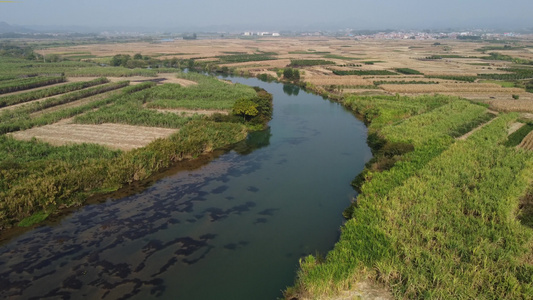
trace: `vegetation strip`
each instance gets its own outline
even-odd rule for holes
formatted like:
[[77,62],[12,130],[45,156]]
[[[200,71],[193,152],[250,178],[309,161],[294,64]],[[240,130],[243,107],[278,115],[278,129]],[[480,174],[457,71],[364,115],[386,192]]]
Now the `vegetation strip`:
[[14,92],[44,86],[58,83],[65,82],[66,78],[63,76],[56,76],[54,77],[34,77],[4,81],[0,82],[0,94]]
[[[532,255],[533,231],[516,220],[516,214],[521,196],[525,195],[531,182],[530,174],[533,170],[533,154],[500,145],[507,139],[507,127],[518,118],[516,114],[504,114],[475,132],[467,140],[454,142],[451,136],[470,127],[460,124],[473,124],[483,119],[485,108],[450,97],[444,104],[430,110],[416,111],[417,104],[407,100],[403,109],[399,102],[384,98],[378,99],[383,105],[353,98],[346,103],[364,116],[369,123],[369,143],[383,160],[394,158],[393,165],[383,172],[367,170],[360,187],[361,193],[356,202],[345,214],[349,219],[343,228],[340,240],[324,260],[310,255],[301,261],[296,286],[285,291],[286,297],[317,298],[350,288],[357,281],[371,280],[386,285],[398,298],[484,298],[513,299],[526,297],[532,294],[533,264],[526,259]],[[402,122],[400,115],[406,112],[415,115]],[[410,153],[406,143],[414,143]]]
[[52,96],[64,93],[78,90],[97,85],[106,83],[110,82],[106,78],[102,77],[91,81],[80,82],[76,82],[54,87],[13,95],[1,97],[0,100],[0,107],[3,107],[26,102],[34,100]]

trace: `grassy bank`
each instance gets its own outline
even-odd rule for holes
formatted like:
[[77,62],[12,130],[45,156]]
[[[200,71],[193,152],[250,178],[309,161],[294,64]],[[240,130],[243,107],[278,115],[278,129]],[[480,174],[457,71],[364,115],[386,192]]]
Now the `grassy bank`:
[[397,298],[455,299],[460,298],[491,299],[525,299],[533,296],[533,229],[525,223],[520,204],[532,181],[533,153],[505,146],[508,126],[518,118],[513,114],[501,115],[465,140],[453,139],[488,119],[485,108],[453,97],[425,96],[421,98],[380,97],[375,99],[355,97],[345,100],[347,105],[365,117],[369,125],[369,144],[373,145],[375,157],[356,184],[361,192],[355,204],[344,213],[349,219],[342,228],[340,240],[324,259],[312,256],[302,259],[295,286],[286,290],[286,298],[323,298],[351,288],[358,282],[369,281],[382,285]]
[[[30,91],[0,98],[6,108],[0,115],[0,230],[17,225],[26,226],[38,223],[65,208],[82,205],[88,196],[113,191],[134,181],[145,179],[179,161],[190,159],[243,140],[251,129],[263,129],[272,116],[272,96],[263,90],[242,85],[235,85],[222,82],[216,78],[190,73],[175,75],[194,83],[187,87],[174,84],[155,85],[152,81],[130,86],[128,81],[115,82],[111,83],[105,78]],[[54,146],[34,139],[30,141],[17,140],[6,134],[58,122],[73,117],[65,126],[72,123],[98,124],[109,123],[171,128],[177,132],[167,138],[156,140],[144,147],[125,152],[94,144],[74,144],[62,146]],[[33,73],[62,71],[93,70],[98,74],[121,72],[121,68],[88,66],[84,63],[67,62],[47,64],[0,57],[0,61],[7,62],[0,69],[0,75],[7,79],[5,86],[27,81],[15,79],[19,76],[14,67],[26,64],[26,72]],[[181,109],[218,109],[228,114],[216,114],[208,117],[200,114],[188,115],[175,112],[162,112],[152,108]],[[244,114],[234,110],[239,99],[247,100],[248,106]],[[15,108],[10,106],[23,103]]]

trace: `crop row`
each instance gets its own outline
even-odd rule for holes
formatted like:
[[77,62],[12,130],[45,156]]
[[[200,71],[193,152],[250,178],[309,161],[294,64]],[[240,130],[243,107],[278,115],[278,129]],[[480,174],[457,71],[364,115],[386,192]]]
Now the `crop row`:
[[289,66],[294,67],[317,66],[315,65],[334,65],[335,63],[336,62],[325,60],[311,60],[295,59],[291,59],[291,62]]
[[78,90],[97,85],[102,84],[109,82],[106,78],[99,78],[90,81],[80,82],[75,82],[59,86],[22,93],[13,95],[5,96],[0,98],[0,107],[3,107],[26,102],[34,100],[52,96],[64,93]]
[[48,77],[34,77],[18,79],[4,81],[0,83],[0,94],[14,92],[44,86],[58,83],[65,82],[67,79],[63,76],[53,76]]
[[333,70],[332,72],[337,75],[345,76],[346,75],[357,75],[361,76],[370,75],[396,75],[398,74],[387,70],[337,70]]
[[[111,83],[71,93],[61,96],[47,99],[43,101],[24,106],[16,109],[4,111],[0,116],[1,123],[0,126],[0,134],[4,134],[10,132],[27,129],[37,125],[51,124],[47,121],[43,123],[43,120],[48,120],[49,115],[55,116],[57,115],[71,117],[70,110],[63,111],[62,110],[54,114],[47,114],[36,119],[30,117],[31,113],[55,106],[67,103],[88,97],[127,86],[129,82],[124,80],[123,82]],[[90,104],[71,111],[78,111],[86,107],[95,107]],[[104,98],[103,103],[107,103]]]

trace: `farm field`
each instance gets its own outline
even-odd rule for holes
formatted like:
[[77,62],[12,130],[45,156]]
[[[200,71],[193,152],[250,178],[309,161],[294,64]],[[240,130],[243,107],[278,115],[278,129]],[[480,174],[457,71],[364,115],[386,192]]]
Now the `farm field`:
[[[532,188],[533,175],[533,92],[533,41],[513,39],[507,42],[521,49],[487,51],[490,41],[353,40],[324,37],[233,39],[175,41],[155,44],[144,43],[100,44],[51,48],[39,53],[60,58],[54,62],[27,61],[21,58],[0,57],[0,103],[0,199],[0,228],[35,224],[63,208],[82,204],[87,195],[114,190],[125,184],[144,179],[171,164],[244,139],[248,131],[263,128],[272,115],[271,97],[260,89],[234,84],[192,71],[243,76],[256,76],[262,80],[278,80],[294,84],[340,102],[367,123],[369,144],[375,156],[351,184],[359,193],[357,200],[343,213],[347,219],[338,242],[324,257],[311,255],[301,259],[295,285],[284,292],[287,299],[327,299],[343,292],[355,295],[357,286],[373,286],[389,296],[399,298],[442,298],[519,299],[533,296],[533,229],[526,221],[531,211],[524,202]],[[86,53],[85,58],[76,58],[76,53]],[[508,56],[521,58],[513,61]]]
[[[265,91],[242,85],[228,83],[206,75],[182,73],[179,68],[166,68],[144,74],[144,70],[131,72],[128,68],[95,66],[91,63],[65,61],[45,63],[3,56],[0,71],[0,84],[6,92],[0,95],[0,193],[1,203],[0,228],[5,229],[16,225],[25,226],[40,222],[63,208],[82,204],[91,194],[112,191],[130,182],[144,179],[175,162],[196,157],[201,154],[244,139],[248,130],[262,129],[271,116],[271,98]],[[233,111],[234,105],[240,99],[255,109],[253,113]],[[77,76],[81,70],[89,70],[88,76]]]
[[[465,42],[453,40],[434,41],[398,40],[354,40],[323,37],[297,38],[264,38],[253,40],[232,39],[183,41],[179,40],[157,44],[137,43],[114,45],[88,45],[54,48],[52,53],[59,53],[68,57],[68,53],[89,53],[101,61],[118,54],[133,55],[137,53],[162,59],[182,61],[180,65],[188,65],[189,60],[194,61],[194,66],[203,70],[224,70],[235,74],[256,76],[264,73],[274,78],[281,78],[279,70],[290,66],[302,69],[301,84],[322,93],[326,92],[338,94],[388,94],[415,95],[423,93],[436,93],[456,96],[487,103],[497,110],[532,112],[533,94],[529,92],[533,90],[533,69],[531,65],[515,63],[505,57],[517,57],[523,61],[533,61],[533,53],[529,49],[533,40],[511,40],[506,44],[514,46],[506,50],[499,45],[495,48],[487,41],[473,41]],[[340,74],[360,74],[356,75],[335,75]],[[518,98],[518,103],[512,103]]]

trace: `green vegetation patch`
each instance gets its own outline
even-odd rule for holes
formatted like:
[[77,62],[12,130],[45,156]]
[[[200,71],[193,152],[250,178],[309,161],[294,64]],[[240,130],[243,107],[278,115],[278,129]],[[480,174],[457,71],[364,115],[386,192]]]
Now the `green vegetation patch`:
[[477,79],[477,76],[472,76],[452,75],[425,75],[426,78],[436,78],[441,79],[458,81],[473,82]]
[[509,73],[482,74],[478,74],[478,77],[486,79],[499,80],[503,80],[507,81],[516,80],[529,79],[533,78],[533,68],[524,67],[516,68],[499,68],[498,70],[509,72]]
[[361,76],[370,75],[397,75],[399,74],[386,70],[347,70],[349,71],[343,70],[333,70],[334,74],[343,76],[348,75],[357,75]]
[[504,144],[505,146],[510,147],[514,147],[520,144],[525,137],[533,130],[533,125],[532,123],[528,123],[524,125],[519,129],[508,136],[507,140]]
[[396,68],[395,71],[402,74],[411,75],[422,75],[424,74],[416,70],[408,68]]
[[[516,115],[508,114],[499,117],[464,141],[436,143],[440,139],[431,139],[406,155],[411,159],[399,162],[391,169],[380,174],[369,174],[370,180],[364,184],[351,218],[343,227],[340,240],[322,262],[311,256],[301,261],[295,291],[314,298],[349,288],[355,279],[376,281],[389,287],[397,298],[470,298],[513,299],[528,298],[532,293],[531,279],[533,275],[533,264],[519,258],[531,256],[532,230],[516,221],[515,213],[521,197],[526,192],[531,181],[530,175],[533,170],[533,154],[512,149],[498,144],[506,139],[508,125],[516,119]],[[444,135],[451,126],[433,127]],[[455,117],[448,114],[442,118]],[[438,108],[427,113],[433,114]]]
[[52,87],[44,89],[36,90],[18,94],[0,97],[0,107],[8,106],[12,105],[26,102],[38,99],[52,96],[64,93],[78,90],[97,85],[106,83],[110,82],[107,79],[102,77],[91,81],[69,83],[64,85]]
[[305,60],[295,59],[291,59],[290,67],[304,67],[308,66],[325,65],[334,65],[335,63],[336,62],[325,60]]
[[509,88],[516,87],[516,86],[515,82],[508,81],[490,80],[481,80],[478,82],[483,83],[488,83],[497,84],[503,87]]
[[373,81],[373,84],[377,86],[379,85],[386,84],[428,84],[439,84],[439,82],[435,81],[422,81],[418,80],[402,81],[387,81],[381,80],[383,81]]
[[248,86],[240,84],[233,84],[221,81],[216,78],[194,73],[179,73],[178,77],[196,82],[198,84],[185,87],[173,84],[165,84],[155,87],[146,93],[146,107],[150,108],[171,109],[179,108],[194,109],[207,109],[230,110],[237,99],[242,98],[246,98],[250,99],[256,96],[255,90]]
[[34,77],[15,79],[3,81],[0,82],[0,94],[13,92],[35,88],[48,85],[64,82],[67,80],[64,76],[40,76],[38,77]]
[[220,63],[235,63],[242,62],[259,61],[274,60],[278,58],[274,57],[278,54],[277,53],[271,52],[260,52],[262,53],[248,54],[238,54],[223,56],[218,56],[217,58],[219,59]]
[[386,139],[395,142],[408,142],[414,144],[415,146],[422,145],[428,140],[436,138],[445,135],[456,137],[468,132],[472,122],[476,123],[476,119],[483,118],[486,113],[486,108],[482,106],[471,103],[465,100],[456,100],[435,109],[430,112],[412,117],[398,124],[388,126],[383,128],[381,132]]

